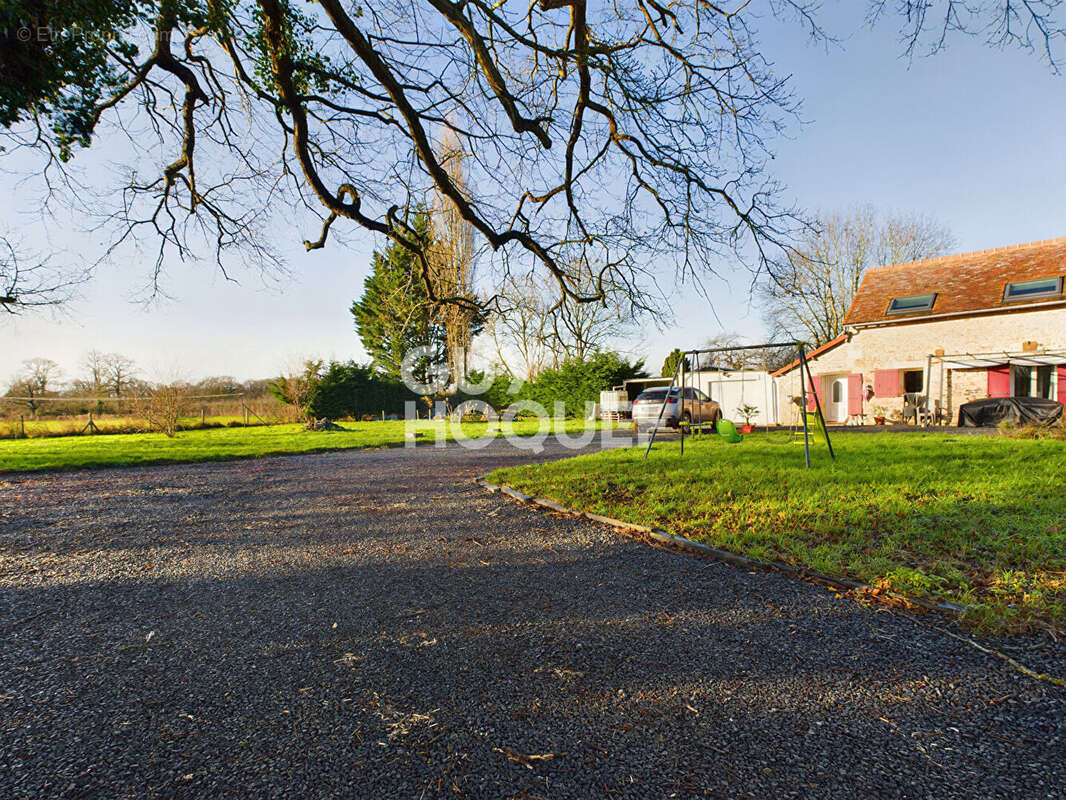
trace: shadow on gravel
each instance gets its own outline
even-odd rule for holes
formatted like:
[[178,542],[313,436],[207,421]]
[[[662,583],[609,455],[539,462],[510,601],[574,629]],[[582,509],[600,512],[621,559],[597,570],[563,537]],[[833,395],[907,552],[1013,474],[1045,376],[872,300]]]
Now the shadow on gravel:
[[[55,609],[4,638],[5,712],[13,727],[2,752],[18,768],[4,779],[50,791],[74,787],[235,788],[251,792],[298,783],[338,791],[357,778],[360,791],[379,796],[465,792],[478,797],[525,788],[573,793],[736,790],[739,782],[754,795],[796,784],[895,796],[903,780],[941,797],[988,780],[986,759],[994,759],[1007,786],[1064,778],[1055,740],[1065,735],[1061,703],[988,663],[890,615],[871,613],[803,585],[771,586],[776,581],[661,553],[634,561],[634,546],[621,542],[607,548],[556,547],[519,563],[492,565],[500,550],[478,548],[490,565],[406,559],[266,576],[178,582],[134,581],[54,589],[5,589],[0,601],[8,610]],[[505,754],[560,754],[531,771]],[[57,751],[47,744],[60,731],[78,732],[79,739]]]

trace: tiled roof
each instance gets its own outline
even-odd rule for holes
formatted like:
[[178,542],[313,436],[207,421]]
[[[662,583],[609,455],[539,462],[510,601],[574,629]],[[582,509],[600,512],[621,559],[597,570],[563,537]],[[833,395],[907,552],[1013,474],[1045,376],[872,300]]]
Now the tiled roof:
[[[1005,285],[1009,282],[1066,275],[1066,237],[906,263],[876,267],[867,270],[844,321],[846,325],[859,325],[873,322],[902,321],[918,316],[924,317],[1021,306],[1048,301],[1047,297],[1021,302],[1004,302]],[[932,309],[909,314],[887,316],[886,311],[892,298],[936,292],[936,298]]]
[[[809,360],[817,357],[827,351],[846,341],[848,337],[847,334],[843,334],[810,351],[805,353],[805,357]],[[789,372],[800,364],[799,358],[772,373],[770,377],[779,377]]]

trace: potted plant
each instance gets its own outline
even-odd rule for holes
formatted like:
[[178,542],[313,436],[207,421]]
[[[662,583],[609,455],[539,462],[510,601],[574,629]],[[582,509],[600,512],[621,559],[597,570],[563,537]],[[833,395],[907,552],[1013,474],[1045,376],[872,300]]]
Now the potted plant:
[[874,421],[876,425],[886,425],[886,417],[888,410],[886,406],[882,404],[875,404],[872,408]]
[[737,413],[744,419],[744,423],[741,428],[741,432],[745,434],[750,433],[752,429],[751,419],[759,413],[759,409],[753,405],[747,404],[743,404],[736,409]]

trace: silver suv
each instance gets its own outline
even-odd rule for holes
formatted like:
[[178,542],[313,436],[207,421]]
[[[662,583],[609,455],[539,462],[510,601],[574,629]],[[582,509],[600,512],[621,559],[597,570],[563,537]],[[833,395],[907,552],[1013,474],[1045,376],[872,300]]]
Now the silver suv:
[[[710,426],[714,430],[722,416],[719,404],[697,388],[687,386],[684,390],[684,408],[681,407],[681,387],[675,387],[670,393],[670,397],[659,423],[660,427],[678,428],[681,423],[697,426]],[[634,429],[638,431],[650,431],[655,428],[668,388],[663,387],[648,390],[640,394],[633,402],[632,415]]]

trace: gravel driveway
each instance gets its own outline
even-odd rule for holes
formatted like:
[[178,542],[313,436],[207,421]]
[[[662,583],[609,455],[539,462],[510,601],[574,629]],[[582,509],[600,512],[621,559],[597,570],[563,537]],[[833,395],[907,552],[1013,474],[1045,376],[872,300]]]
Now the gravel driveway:
[[[1042,798],[1066,796],[1066,702],[1062,693],[921,624],[774,574],[750,573],[640,544],[594,523],[544,514],[476,488],[470,479],[492,468],[533,458],[500,445],[476,452],[458,448],[348,452],[225,463],[7,477],[0,485],[0,797],[178,796],[405,797],[967,797]],[[1050,658],[1046,649],[1019,658]],[[555,445],[542,458],[567,454]]]

